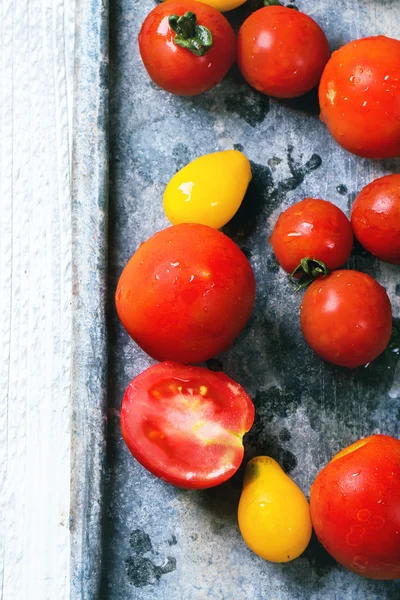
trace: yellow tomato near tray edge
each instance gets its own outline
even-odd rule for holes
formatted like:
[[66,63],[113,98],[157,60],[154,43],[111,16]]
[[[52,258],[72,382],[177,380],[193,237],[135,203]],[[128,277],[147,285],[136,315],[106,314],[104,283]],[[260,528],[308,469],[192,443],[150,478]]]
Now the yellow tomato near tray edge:
[[247,0],[198,0],[203,3],[213,7],[221,12],[226,12],[235,9],[244,4]]
[[305,496],[298,486],[286,475],[278,463],[270,457],[260,456],[252,459],[246,466],[243,488],[238,509],[238,520],[240,530],[245,542],[256,554],[269,561],[276,562],[288,562],[301,555],[308,545],[311,537],[312,529],[309,504]]
[[207,225],[218,229],[225,225],[236,213],[241,204],[249,183],[252,177],[250,163],[244,154],[236,150],[228,150],[204,155],[194,160],[184,167],[174,175],[166,187],[163,199],[164,209],[167,217],[173,225],[190,222]]

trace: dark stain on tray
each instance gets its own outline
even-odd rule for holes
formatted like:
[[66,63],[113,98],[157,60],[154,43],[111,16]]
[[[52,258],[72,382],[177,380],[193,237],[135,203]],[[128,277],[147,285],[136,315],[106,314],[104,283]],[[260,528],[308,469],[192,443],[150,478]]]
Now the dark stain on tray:
[[[287,193],[296,189],[310,173],[318,169],[322,163],[321,157],[314,152],[304,164],[293,158],[294,147],[290,144],[287,149],[286,158],[290,173],[290,177],[285,178],[279,182],[275,183],[270,167],[250,161],[253,176],[243,201],[238,211],[231,221],[223,229],[224,233],[233,238],[240,245],[240,237],[249,235],[254,229],[261,214],[266,218],[281,204]],[[234,148],[241,151],[245,150],[241,144],[234,144]]]
[[269,97],[263,95],[256,92],[246,85],[242,85],[239,89],[235,89],[233,93],[225,98],[225,106],[227,111],[236,114],[252,127],[255,127],[257,124],[262,123],[269,112],[270,108],[270,104]]
[[336,188],[336,190],[339,194],[344,196],[345,195],[348,193],[348,189],[346,185],[342,184],[339,184]]
[[172,153],[173,158],[175,163],[175,167],[177,172],[187,165],[187,164],[191,162],[192,158],[191,156],[191,152],[187,145],[179,143],[174,146]]
[[[147,585],[153,584],[159,581],[163,575],[173,572],[176,568],[176,558],[168,556],[161,566],[158,565],[150,558],[144,555],[149,554],[154,557],[153,547],[149,535],[139,529],[137,529],[131,532],[130,543],[132,554],[126,561],[126,573],[131,584],[135,587],[143,587]],[[174,535],[175,541],[176,544],[176,539]]]
[[174,533],[168,541],[169,546],[177,545],[177,539],[175,535],[174,536]]

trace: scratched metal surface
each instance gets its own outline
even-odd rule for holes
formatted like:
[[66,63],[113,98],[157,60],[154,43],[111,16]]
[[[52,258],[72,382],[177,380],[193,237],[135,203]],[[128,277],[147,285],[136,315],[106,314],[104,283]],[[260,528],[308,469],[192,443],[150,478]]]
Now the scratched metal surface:
[[[225,485],[206,491],[183,491],[166,485],[148,473],[131,457],[121,438],[118,416],[123,391],[132,378],[152,363],[123,330],[116,317],[113,299],[117,279],[127,260],[142,241],[168,225],[160,205],[164,186],[177,169],[201,154],[234,147],[241,148],[253,163],[253,178],[241,215],[225,229],[248,255],[257,278],[257,301],[249,324],[231,349],[207,364],[212,368],[219,368],[241,383],[254,400],[257,412],[255,424],[246,439],[246,458],[265,453],[277,458],[306,493],[319,469],[341,448],[360,437],[377,431],[400,436],[400,368],[395,350],[388,351],[372,365],[350,372],[322,362],[307,346],[300,332],[298,317],[301,294],[293,294],[284,274],[279,270],[267,241],[279,211],[305,196],[323,197],[338,204],[347,214],[357,191],[373,178],[400,170],[399,160],[373,162],[351,156],[336,145],[318,119],[315,100],[312,96],[295,102],[272,101],[247,87],[235,70],[215,90],[194,99],[176,98],[156,88],[148,79],[138,56],[137,35],[142,21],[153,5],[152,0],[116,0],[111,8],[111,129],[109,263],[109,418],[104,525],[103,598],[113,600],[298,600],[387,600],[400,597],[400,582],[376,582],[363,579],[338,566],[314,540],[301,558],[287,565],[270,564],[251,553],[242,540],[235,521],[242,471]],[[299,0],[299,7],[316,19],[327,33],[333,50],[350,39],[377,33],[400,37],[400,6],[396,0],[345,0],[341,2]],[[392,301],[395,319],[400,317],[399,268],[383,264],[356,248],[347,266],[367,271],[385,285]],[[249,9],[245,7],[228,17],[237,25]]]

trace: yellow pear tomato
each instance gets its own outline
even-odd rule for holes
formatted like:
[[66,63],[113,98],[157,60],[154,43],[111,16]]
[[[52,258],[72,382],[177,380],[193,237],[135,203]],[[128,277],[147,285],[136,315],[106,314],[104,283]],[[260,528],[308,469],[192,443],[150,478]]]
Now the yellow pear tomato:
[[189,223],[198,223],[210,226],[218,229],[225,225],[235,214],[240,206],[252,176],[249,160],[238,150],[226,150],[205,155],[198,158],[187,165],[172,177],[165,190],[163,199],[164,209],[167,217],[172,224]]
[[274,562],[288,562],[299,556],[306,548],[310,540],[312,529],[309,505],[302,491],[284,472],[277,462],[270,457],[260,456],[252,459],[246,467],[243,487],[238,510],[238,520],[241,533],[245,541],[254,552],[265,559]]
[[246,0],[202,0],[200,1],[211,6],[215,8],[221,12],[226,12],[235,9],[245,3]]
[[226,12],[235,9],[240,6],[246,2],[246,0],[199,0],[203,3],[213,7],[221,12]]

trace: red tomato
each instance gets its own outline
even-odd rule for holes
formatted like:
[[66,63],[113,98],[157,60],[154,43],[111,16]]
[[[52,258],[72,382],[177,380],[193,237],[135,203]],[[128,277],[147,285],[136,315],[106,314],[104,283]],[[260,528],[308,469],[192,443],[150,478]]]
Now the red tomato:
[[189,367],[170,362],[163,362],[147,369],[130,383],[124,395],[121,410],[121,428],[124,439],[133,456],[149,471],[166,482],[185,488],[208,488],[224,482],[234,474],[242,462],[244,452],[242,437],[252,426],[254,419],[254,407],[252,401],[240,385],[222,373],[216,373],[200,367]]
[[395,264],[400,264],[400,174],[393,174],[378,179],[365,186],[357,197],[353,205],[351,215],[351,222],[355,235],[364,248],[382,260]]
[[255,297],[255,280],[250,264],[242,252],[226,235],[211,227],[204,225],[187,223],[173,226],[158,233],[142,244],[129,261],[121,275],[116,292],[116,306],[120,319],[130,335],[149,355],[158,360],[173,360],[183,363],[197,363],[208,359],[229,347],[245,325],[251,313]]
[[[235,57],[235,36],[232,28],[225,17],[213,7],[193,0],[171,0],[155,7],[148,15],[143,23],[139,36],[139,48],[144,65],[151,79],[158,85],[165,90],[172,93],[185,96],[193,96],[211,89],[223,79],[233,64]],[[182,40],[182,36],[177,37],[169,22],[169,17],[176,15],[180,17],[188,12],[194,13],[197,25],[208,29],[212,37],[212,46],[201,56],[195,54],[173,41]],[[184,29],[191,35],[198,32],[186,18]],[[197,48],[198,35],[194,40]],[[184,38],[182,44],[188,43]]]
[[327,201],[319,199],[306,198],[290,207],[279,216],[270,239],[274,252],[279,263],[286,272],[292,273],[300,263],[303,258],[309,257],[324,263],[329,270],[337,269],[350,257],[353,241],[353,235],[350,223],[344,213],[335,205]]
[[241,27],[238,36],[238,63],[240,71],[249,84],[262,93],[280,98],[291,98],[305,94],[317,85],[330,55],[329,45],[325,34],[314,20],[302,12],[281,6],[269,6],[260,9],[250,15]]
[[383,36],[365,38],[348,43],[333,54],[322,75],[319,91],[319,97],[322,119],[337,142],[347,150],[362,157],[373,158],[400,157],[400,41]]
[[373,579],[390,580],[400,578],[400,441],[392,437],[384,435],[374,435],[357,442],[337,454],[317,476],[310,490],[310,504],[313,527],[320,541],[327,551],[342,565],[358,574]]
[[353,368],[369,363],[382,353],[390,340],[392,329],[392,313],[390,301],[384,288],[375,280],[367,274],[351,270],[339,270],[332,273],[325,278],[320,278],[313,282],[305,292],[300,311],[300,322],[305,339],[314,351],[323,359],[338,365]]

